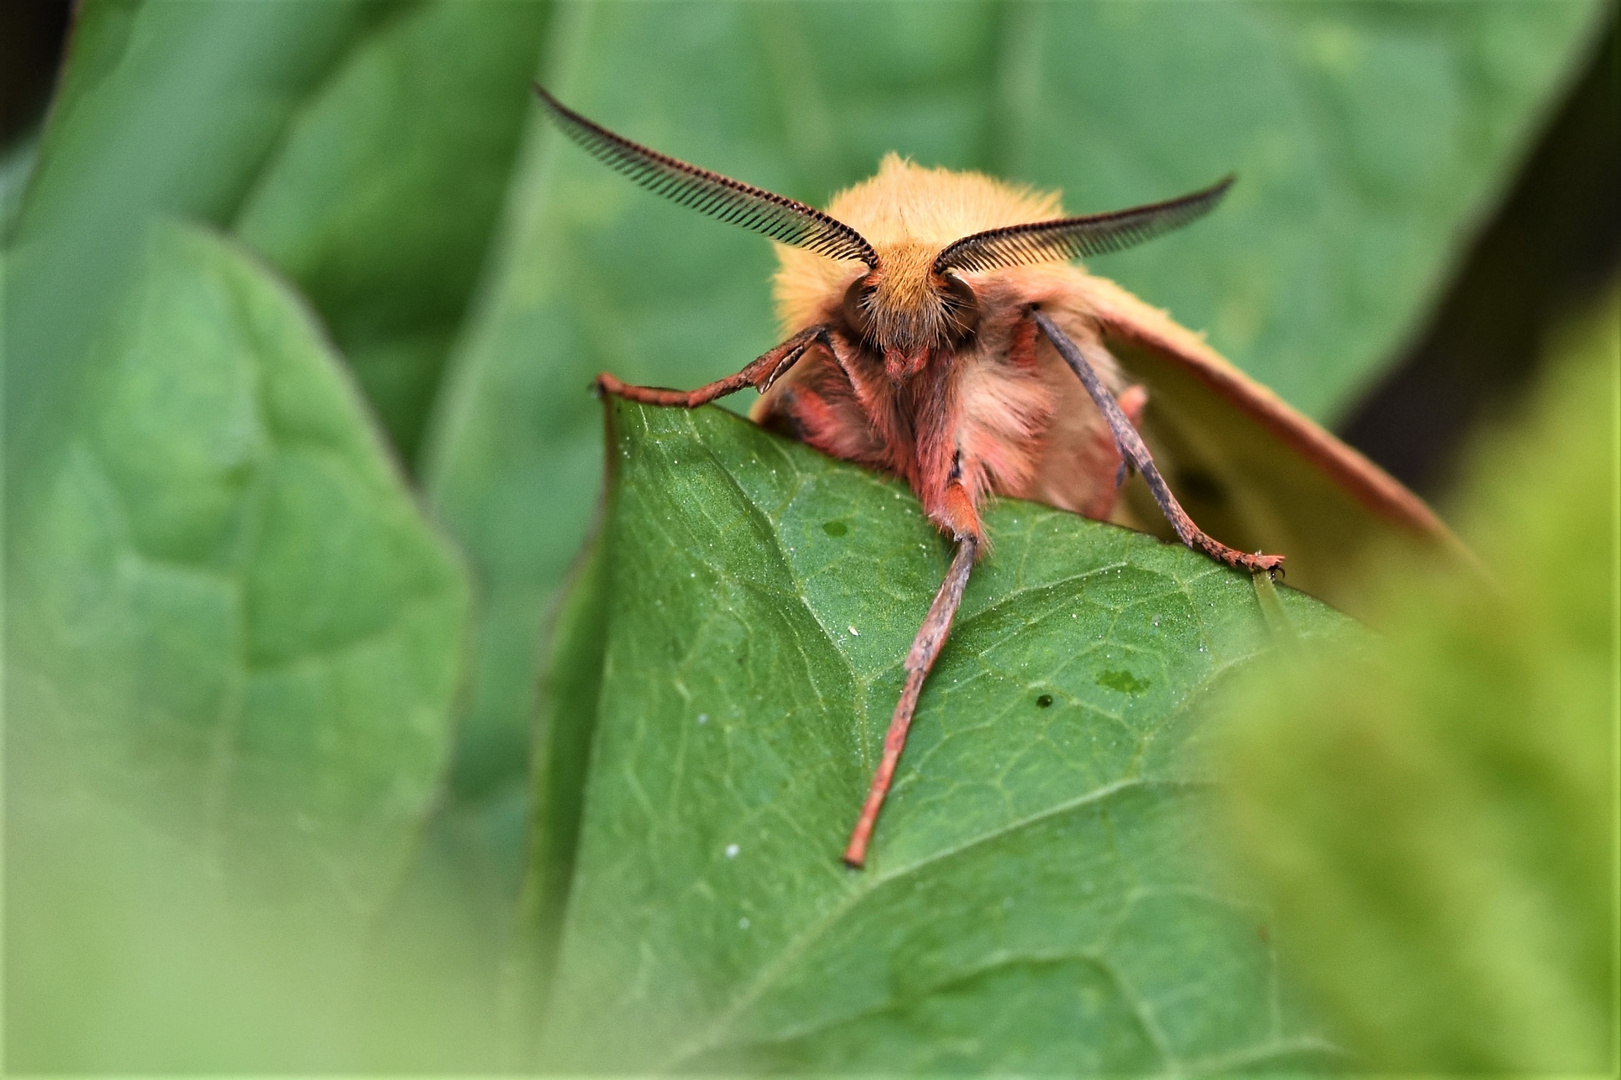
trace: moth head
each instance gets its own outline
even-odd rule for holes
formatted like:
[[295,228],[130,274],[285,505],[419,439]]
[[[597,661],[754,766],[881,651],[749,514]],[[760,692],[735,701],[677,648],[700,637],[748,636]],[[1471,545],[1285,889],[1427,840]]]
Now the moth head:
[[942,247],[904,238],[875,245],[876,262],[849,283],[842,304],[843,320],[884,358],[886,373],[897,384],[919,373],[937,354],[960,347],[975,335],[981,305],[969,277],[1017,266],[1066,260],[1121,250],[1187,224],[1213,209],[1232,184],[1232,176],[1209,187],[1180,198],[1109,213],[1034,221],[990,229],[964,236]]
[[937,353],[960,346],[974,334],[979,320],[979,301],[972,287],[953,271],[938,272],[933,265],[939,251],[925,245],[906,242],[881,248],[878,266],[852,280],[843,297],[842,314],[849,327],[884,358],[886,375],[897,385],[919,373]]

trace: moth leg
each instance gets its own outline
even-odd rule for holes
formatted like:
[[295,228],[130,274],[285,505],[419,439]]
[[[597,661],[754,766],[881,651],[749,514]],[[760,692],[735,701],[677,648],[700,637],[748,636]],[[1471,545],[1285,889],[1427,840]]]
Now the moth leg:
[[976,558],[979,542],[973,534],[960,537],[953,560],[907,656],[904,667],[906,674],[904,686],[885,737],[881,758],[843,857],[845,864],[858,869],[864,865],[869,841],[895,772],[923,684],[946,640]]
[[1159,472],[1142,438],[1078,347],[1051,319],[1038,309],[1032,309],[1031,314],[1036,324],[1079,378],[1107,421],[1122,456],[1123,466],[1128,465],[1142,475],[1161,510],[1182,543],[1226,565],[1253,573],[1279,571],[1284,556],[1245,553],[1220,543],[1200,529],[1178,502]]
[[[1120,452],[1119,447],[1110,431],[1098,431],[1092,448],[1099,481],[1104,481],[1087,504],[1078,508],[1082,515],[1094,520],[1107,521],[1118,502],[1120,492],[1130,473],[1130,466]],[[1146,389],[1135,385],[1124,389],[1116,399],[1132,428],[1139,428],[1147,399]]]
[[811,345],[820,342],[831,351],[832,346],[827,326],[814,326],[800,332],[760,356],[739,372],[690,391],[627,384],[608,373],[599,374],[595,384],[598,390],[645,404],[694,408],[752,385],[763,393],[802,356]]

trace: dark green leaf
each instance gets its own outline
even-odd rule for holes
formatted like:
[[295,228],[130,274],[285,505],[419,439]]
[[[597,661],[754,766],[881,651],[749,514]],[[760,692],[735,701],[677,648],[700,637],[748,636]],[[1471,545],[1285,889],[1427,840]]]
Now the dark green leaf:
[[359,913],[373,910],[396,882],[444,767],[469,598],[463,571],[442,538],[427,526],[308,312],[259,267],[210,233],[164,226],[151,233],[137,286],[90,355],[94,376],[77,400],[62,455],[42,478],[37,515],[18,524],[8,584],[8,742],[52,749],[84,783],[199,826],[229,872],[276,883],[274,891],[328,893]]
[[1476,229],[1490,213],[1606,14],[1604,3],[1459,4],[1442,1],[1403,4],[1321,4],[1033,5],[1018,33],[1027,48],[1016,71],[1035,82],[997,170],[1063,189],[1075,211],[1104,210],[1183,193],[1232,170],[1240,179],[1217,213],[1196,229],[1090,265],[1195,329],[1207,330],[1216,348],[1309,415],[1331,424],[1397,358]]
[[[558,21],[547,82],[567,103],[651,146],[814,203],[872,172],[883,151],[1065,189],[1072,210],[1105,210],[1183,193],[1234,169],[1242,179],[1218,215],[1183,233],[1094,266],[1195,327],[1209,327],[1214,343],[1312,413],[1332,417],[1379,371],[1425,311],[1430,293],[1494,197],[1603,6],[1575,2],[1539,4],[1278,5],[1274,4],[690,4],[582,6]],[[598,419],[585,385],[600,370],[659,385],[690,386],[734,371],[775,342],[766,296],[771,252],[759,238],[672,207],[633,187],[547,131],[537,116],[512,184],[509,222],[488,298],[464,336],[424,464],[434,501],[467,547],[486,589],[462,783],[469,792],[516,780],[536,685],[544,612],[589,523],[599,479]]]
[[[80,12],[15,247],[8,254],[7,358],[10,522],[32,519],[23,497],[69,435],[72,396],[79,391],[86,342],[125,275],[150,215],[168,211],[234,226],[308,291],[407,459],[436,390],[438,369],[470,295],[499,210],[529,102],[528,87],[550,8],[542,3],[392,4],[91,4]],[[502,808],[494,806],[487,820],[435,828],[433,835],[490,836],[506,848],[500,894],[508,906],[515,891],[519,843],[504,841]],[[6,202],[15,201],[8,169]],[[522,809],[504,816],[521,823]]]
[[[1264,914],[1199,867],[1210,781],[1199,761],[1199,706],[1212,686],[1273,649],[1251,582],[1179,547],[1044,507],[1005,501],[987,518],[995,547],[971,581],[956,631],[927,687],[867,871],[848,871],[839,860],[900,686],[900,662],[945,568],[945,546],[903,487],[774,436],[720,410],[659,410],[613,404],[615,469],[606,542],[608,635],[577,867],[546,1030],[547,1061],[557,1067],[757,1069],[813,1068],[1116,1071],[1249,1065],[1327,1056],[1331,1049],[1280,1011]],[[1354,626],[1314,600],[1285,591],[1282,608],[1305,639],[1354,640]]]
[[352,2],[308,4],[180,4],[128,0],[80,6],[62,79],[15,230],[6,238],[7,288],[4,334],[8,521],[16,522],[43,457],[58,452],[90,342],[139,259],[147,225],[154,214],[177,213],[221,224],[231,217],[256,176],[256,170],[309,90],[350,43],[390,6]]
[[322,314],[405,460],[413,460],[447,349],[461,321],[492,232],[531,103],[528,90],[551,7],[544,3],[437,0],[414,7],[365,37],[294,120],[237,217],[236,230],[297,282]]

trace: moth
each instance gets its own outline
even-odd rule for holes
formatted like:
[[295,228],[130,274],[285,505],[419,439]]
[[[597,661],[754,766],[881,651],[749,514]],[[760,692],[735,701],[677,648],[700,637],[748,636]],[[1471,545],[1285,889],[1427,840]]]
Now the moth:
[[[1228,363],[1196,335],[1115,285],[1074,265],[1074,260],[1114,252],[1187,225],[1212,210],[1234,183],[1231,176],[1190,195],[1110,213],[1065,217],[1057,198],[977,174],[923,167],[889,154],[875,176],[835,196],[824,211],[650,150],[575,113],[537,84],[534,91],[561,132],[592,156],[658,195],[776,240],[780,262],[774,290],[787,337],[736,373],[690,391],[630,385],[605,372],[598,390],[652,405],[694,408],[749,386],[761,393],[750,414],[755,421],[833,456],[901,477],[931,520],[955,545],[954,557],[904,662],[905,678],[876,770],[842,859],[859,869],[896,769],[925,679],[942,649],[975,562],[989,550],[979,508],[995,495],[1031,499],[1096,519],[1149,529],[1157,516],[1173,538],[1225,565],[1252,573],[1277,573],[1284,556],[1260,553],[1262,545],[1287,545],[1318,593],[1335,599],[1336,569],[1353,542],[1390,532],[1423,542],[1454,543],[1426,504],[1377,467]],[[1215,521],[1234,546],[1213,538],[1172,490],[1168,470],[1202,520]]]

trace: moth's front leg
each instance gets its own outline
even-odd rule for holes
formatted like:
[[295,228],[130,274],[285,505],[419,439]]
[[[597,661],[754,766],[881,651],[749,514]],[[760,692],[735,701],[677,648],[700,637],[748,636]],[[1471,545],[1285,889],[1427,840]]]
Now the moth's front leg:
[[814,344],[820,342],[831,351],[832,347],[827,326],[814,326],[804,330],[763,354],[737,373],[690,391],[627,384],[608,373],[599,374],[595,384],[598,390],[645,404],[694,408],[752,385],[763,393]]
[[959,537],[953,560],[905,659],[905,682],[887,731],[879,763],[870,783],[869,790],[843,856],[846,865],[858,869],[864,866],[871,837],[894,776],[918,702],[923,685],[947,639],[979,550],[979,542],[974,534]]
[[1157,503],[1179,538],[1184,544],[1226,565],[1250,572],[1279,572],[1284,556],[1245,553],[1221,543],[1201,530],[1181,506],[1160,473],[1136,428],[1079,348],[1048,316],[1038,309],[1031,309],[1031,317],[1078,377],[1105,418],[1125,464],[1141,473]]
[[[1118,502],[1121,490],[1129,475],[1129,467],[1110,428],[1106,426],[1097,431],[1082,460],[1083,467],[1091,470],[1092,493],[1088,501],[1077,508],[1083,516],[1100,521],[1109,520]],[[1115,398],[1133,429],[1140,429],[1143,414],[1147,401],[1147,392],[1141,385],[1126,386]]]

